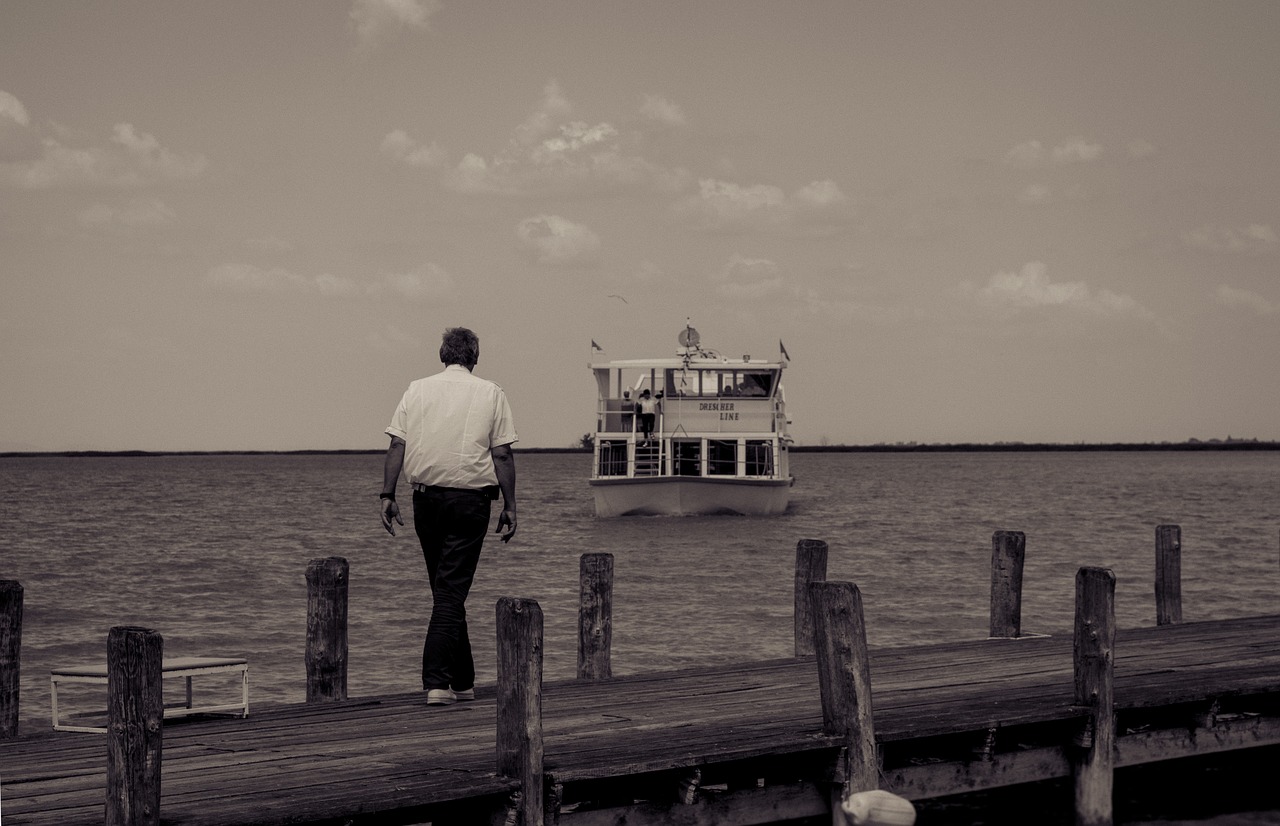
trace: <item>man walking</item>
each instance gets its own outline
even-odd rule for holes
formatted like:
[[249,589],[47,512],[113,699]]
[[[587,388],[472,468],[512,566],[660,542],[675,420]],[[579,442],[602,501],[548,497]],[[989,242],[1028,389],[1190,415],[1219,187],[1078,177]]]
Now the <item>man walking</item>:
[[515,460],[510,446],[518,439],[505,393],[496,383],[471,375],[479,357],[478,337],[470,330],[462,327],[445,330],[439,355],[444,371],[410,383],[386,430],[391,440],[385,459],[380,507],[382,526],[394,537],[394,522],[404,525],[396,499],[396,487],[402,472],[413,488],[414,529],[420,541],[429,576],[433,604],[422,657],[422,683],[429,705],[443,705],[474,698],[475,671],[466,623],[465,602],[472,583],[489,522],[491,501],[501,492],[504,504],[495,529],[506,543],[515,534],[517,523]]

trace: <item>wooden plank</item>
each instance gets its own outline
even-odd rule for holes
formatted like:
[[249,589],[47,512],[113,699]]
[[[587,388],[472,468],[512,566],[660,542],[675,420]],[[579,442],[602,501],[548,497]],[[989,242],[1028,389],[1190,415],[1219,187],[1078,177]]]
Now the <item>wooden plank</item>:
[[[261,706],[249,718],[165,723],[162,811],[166,823],[213,825],[242,821],[262,806],[264,823],[420,808],[456,801],[502,799],[518,781],[497,777],[494,763],[496,710],[493,687],[483,687],[476,702],[428,708],[422,692],[295,706]],[[836,752],[840,739],[823,735],[816,661],[804,658],[690,668],[656,674],[624,675],[602,682],[548,682],[543,689],[545,769],[567,784],[623,780],[652,771],[678,772],[757,760],[794,765]],[[914,739],[1081,719],[1086,711],[1074,704],[1070,635],[870,650],[877,741],[910,751]],[[1280,616],[1120,630],[1115,637],[1115,695],[1117,708],[1141,713],[1222,696],[1280,695]],[[5,782],[5,812],[17,823],[101,823],[106,753],[101,735],[57,734],[6,741],[0,760]],[[1145,732],[1118,737],[1118,754],[1174,754],[1191,747],[1233,748],[1268,741],[1273,721],[1239,721],[1182,738]],[[969,776],[1016,777],[1029,768],[973,766]]]

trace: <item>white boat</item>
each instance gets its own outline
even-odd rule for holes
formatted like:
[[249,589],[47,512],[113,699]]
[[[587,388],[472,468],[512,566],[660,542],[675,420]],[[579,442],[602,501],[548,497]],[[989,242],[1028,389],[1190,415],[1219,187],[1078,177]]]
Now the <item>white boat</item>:
[[[782,345],[778,359],[728,358],[701,347],[698,332],[688,325],[677,337],[682,348],[671,358],[595,361],[590,364],[598,386],[597,420],[590,482],[597,516],[730,514],[773,515],[785,512],[794,480],[789,473],[789,423],[781,378],[789,360]],[[637,402],[646,391],[659,401],[650,438],[646,439]]]

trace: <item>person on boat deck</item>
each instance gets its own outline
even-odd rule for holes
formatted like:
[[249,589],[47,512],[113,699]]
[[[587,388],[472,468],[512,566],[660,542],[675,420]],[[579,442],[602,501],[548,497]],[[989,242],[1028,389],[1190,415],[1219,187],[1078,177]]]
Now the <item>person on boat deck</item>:
[[439,356],[446,369],[436,374],[410,383],[385,431],[391,439],[384,463],[384,478],[380,502],[382,526],[394,537],[393,521],[404,526],[395,494],[402,472],[412,486],[414,527],[426,562],[433,602],[422,658],[422,684],[429,706],[474,699],[475,670],[467,628],[465,606],[489,523],[491,503],[500,491],[504,502],[496,530],[505,544],[515,535],[517,525],[516,472],[511,445],[518,440],[505,392],[493,382],[471,375],[479,357],[478,337],[470,330],[462,327],[445,330]]
[[622,430],[628,432],[633,429],[633,421],[635,405],[631,397],[631,391],[627,390],[623,392],[621,406],[621,414]]
[[660,408],[660,400],[651,397],[650,391],[646,388],[641,393],[640,397],[636,403],[636,407],[640,420],[644,442],[650,441],[653,431],[657,412]]

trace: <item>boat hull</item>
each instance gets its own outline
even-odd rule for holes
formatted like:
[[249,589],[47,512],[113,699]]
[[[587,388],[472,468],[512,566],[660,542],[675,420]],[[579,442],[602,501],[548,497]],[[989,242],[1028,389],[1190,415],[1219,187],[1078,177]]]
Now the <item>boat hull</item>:
[[640,515],[671,516],[727,514],[762,516],[783,514],[789,502],[791,480],[724,479],[700,477],[655,477],[651,478],[591,479],[597,517],[614,517]]

